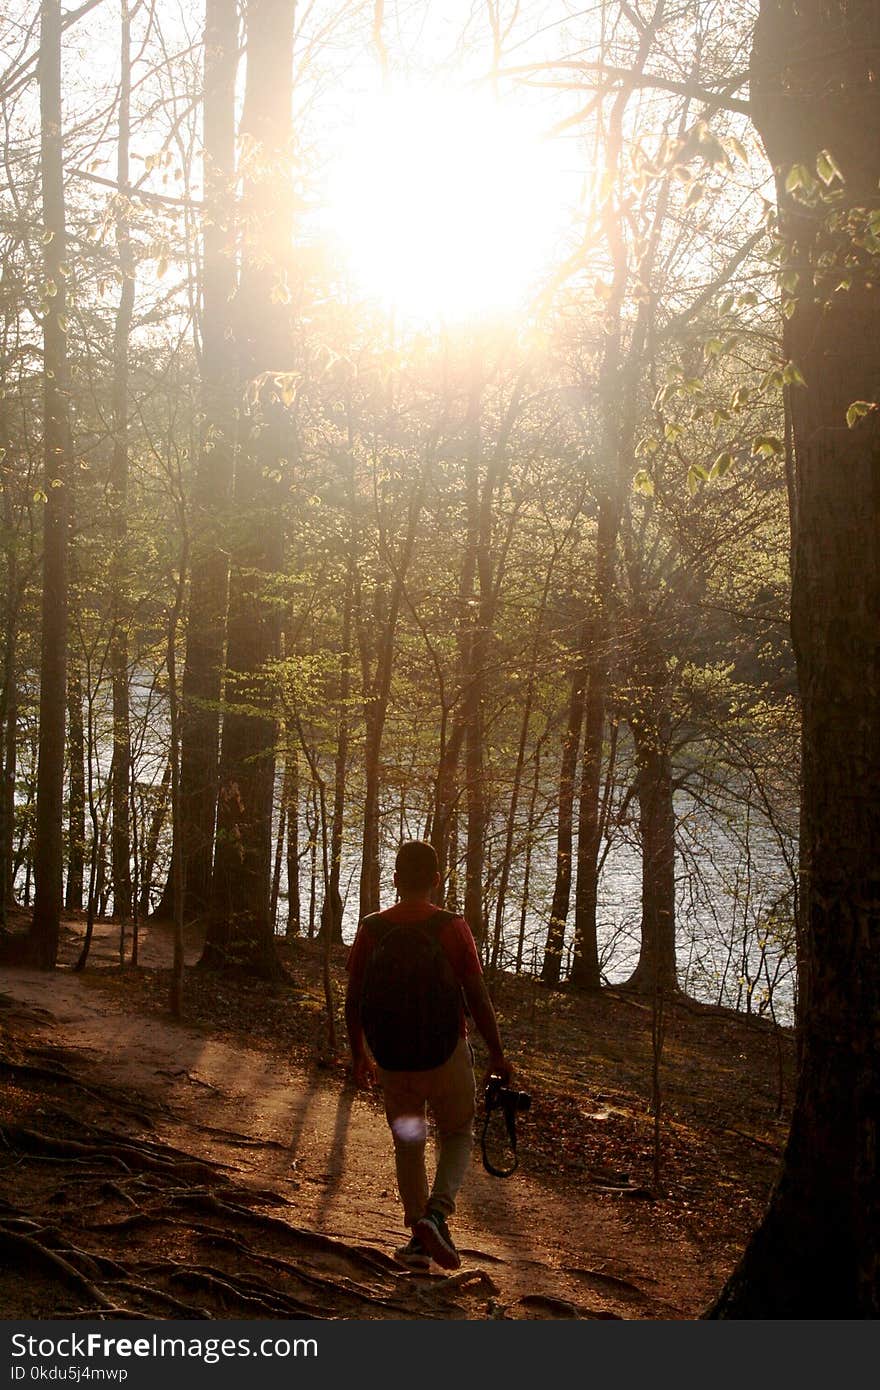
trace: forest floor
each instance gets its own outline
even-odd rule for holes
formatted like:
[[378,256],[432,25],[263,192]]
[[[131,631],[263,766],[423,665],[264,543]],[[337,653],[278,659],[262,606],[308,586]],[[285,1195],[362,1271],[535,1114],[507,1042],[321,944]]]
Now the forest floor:
[[[759,1020],[681,1000],[664,1011],[660,1186],[653,1184],[652,1013],[645,1001],[612,989],[596,997],[546,989],[525,977],[501,976],[492,987],[516,1085],[532,1093],[532,1108],[520,1118],[520,1168],[505,1182],[483,1172],[478,1148],[452,1225],[463,1262],[457,1273],[409,1274],[392,1257],[404,1238],[390,1140],[377,1094],[355,1090],[347,1075],[342,1018],[345,949],[332,952],[339,1055],[328,1048],[319,945],[299,940],[280,944],[291,983],[274,987],[187,970],[183,1023],[167,1012],[171,930],[160,923],[141,926],[139,968],[118,967],[118,926],[98,923],[88,969],[72,972],[84,927],[67,922],[56,972],[5,969],[0,996],[0,1317],[484,1318],[685,1319],[699,1317],[718,1292],[762,1211],[784,1142],[793,1081],[793,1037]],[[187,962],[198,959],[199,941],[187,941]]]

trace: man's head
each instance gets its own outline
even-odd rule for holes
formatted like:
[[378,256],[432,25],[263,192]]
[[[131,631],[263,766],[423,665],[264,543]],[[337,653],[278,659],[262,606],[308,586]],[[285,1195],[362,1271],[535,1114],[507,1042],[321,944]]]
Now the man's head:
[[399,848],[395,863],[394,883],[401,897],[429,896],[440,880],[437,856],[433,846],[422,840],[405,841]]

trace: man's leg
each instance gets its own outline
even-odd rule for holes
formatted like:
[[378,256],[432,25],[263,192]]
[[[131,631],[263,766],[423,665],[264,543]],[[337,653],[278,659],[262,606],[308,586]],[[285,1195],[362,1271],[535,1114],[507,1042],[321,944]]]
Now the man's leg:
[[410,1229],[423,1214],[428,1200],[428,1187],[425,1162],[425,1148],[427,1133],[426,1115],[424,1095],[413,1087],[410,1073],[380,1071],[379,1076],[383,1091],[386,1117],[392,1133],[398,1187],[404,1210],[404,1223]]
[[416,1224],[414,1233],[423,1248],[444,1268],[457,1269],[461,1261],[445,1219],[454,1212],[456,1197],[467,1171],[471,1156],[473,1119],[475,1111],[475,1087],[470,1048],[465,1040],[461,1039],[453,1055],[444,1066],[429,1074],[430,1080],[426,1085],[428,1104],[436,1124],[438,1155],[435,1177],[424,1215]]
[[454,1212],[457,1195],[466,1175],[471,1158],[475,1109],[475,1083],[470,1048],[465,1039],[461,1039],[451,1059],[439,1069],[428,1096],[428,1104],[436,1124],[438,1153],[435,1177],[427,1205],[447,1218]]

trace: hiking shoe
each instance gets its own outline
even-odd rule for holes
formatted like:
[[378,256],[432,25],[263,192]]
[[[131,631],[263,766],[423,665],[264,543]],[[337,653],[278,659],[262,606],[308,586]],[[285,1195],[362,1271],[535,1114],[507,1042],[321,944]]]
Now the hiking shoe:
[[431,1257],[428,1251],[417,1237],[413,1236],[406,1245],[395,1251],[395,1260],[412,1270],[426,1270],[430,1267]]
[[439,1266],[450,1270],[459,1268],[461,1260],[443,1215],[435,1210],[429,1209],[413,1228],[414,1236]]

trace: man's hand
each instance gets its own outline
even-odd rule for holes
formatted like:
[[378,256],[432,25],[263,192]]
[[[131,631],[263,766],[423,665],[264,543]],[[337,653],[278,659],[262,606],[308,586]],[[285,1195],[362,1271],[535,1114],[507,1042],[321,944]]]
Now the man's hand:
[[375,1086],[377,1079],[376,1067],[373,1060],[364,1052],[354,1056],[352,1071],[354,1081],[356,1086],[360,1089],[368,1090]]
[[511,1065],[507,1062],[502,1053],[490,1058],[490,1064],[484,1076],[482,1085],[484,1090],[492,1076],[500,1077],[502,1084],[509,1086],[513,1072]]

